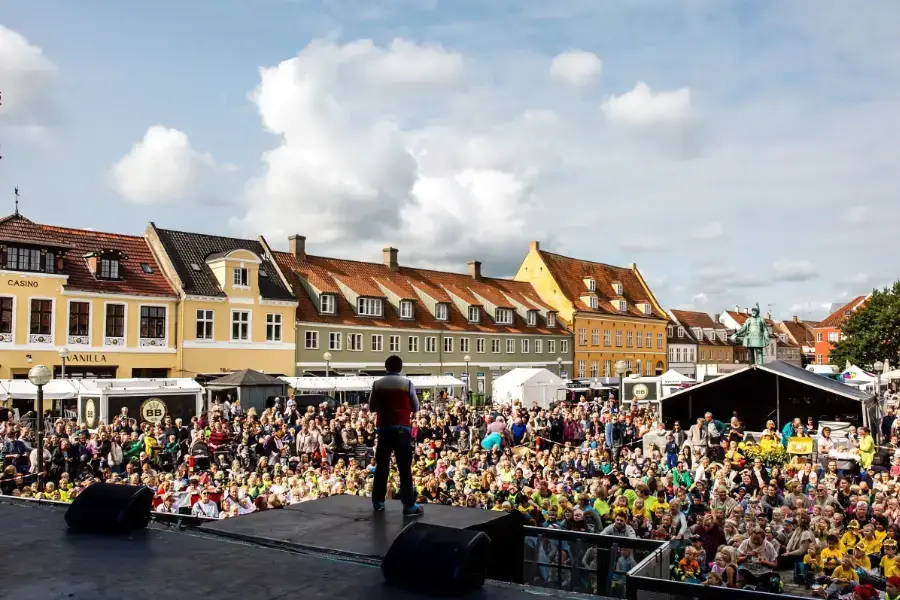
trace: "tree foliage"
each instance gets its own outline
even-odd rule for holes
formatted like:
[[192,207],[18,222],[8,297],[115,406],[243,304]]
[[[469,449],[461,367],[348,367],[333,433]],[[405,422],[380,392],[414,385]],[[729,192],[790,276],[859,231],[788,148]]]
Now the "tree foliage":
[[847,361],[864,369],[871,369],[876,361],[890,361],[892,369],[900,366],[900,281],[896,281],[892,287],[874,291],[868,301],[850,315],[842,328],[843,338],[830,352],[829,362],[843,369]]

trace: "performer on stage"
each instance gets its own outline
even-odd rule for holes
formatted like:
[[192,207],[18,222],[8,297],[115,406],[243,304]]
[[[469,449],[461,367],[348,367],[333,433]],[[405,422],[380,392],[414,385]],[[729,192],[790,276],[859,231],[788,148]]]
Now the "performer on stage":
[[384,510],[388,479],[392,454],[396,457],[396,461],[400,483],[400,499],[403,505],[403,515],[413,517],[423,514],[423,509],[417,502],[411,471],[414,442],[411,435],[411,418],[419,409],[419,403],[414,384],[408,379],[400,374],[403,366],[402,359],[395,355],[386,358],[385,367],[388,374],[374,382],[370,398],[369,407],[376,415],[376,425],[377,437],[375,453],[376,466],[372,497],[374,510],[379,512]]

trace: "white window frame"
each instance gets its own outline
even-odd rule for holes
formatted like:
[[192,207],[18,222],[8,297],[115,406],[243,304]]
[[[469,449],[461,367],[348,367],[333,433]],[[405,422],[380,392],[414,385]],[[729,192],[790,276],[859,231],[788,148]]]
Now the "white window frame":
[[[231,309],[230,313],[231,315],[230,324],[229,339],[233,342],[252,342],[252,311],[239,309]],[[246,322],[239,322],[238,325],[245,324],[246,326],[247,337],[243,338],[239,337],[235,339],[234,334],[235,316],[242,314],[247,316]]]
[[[198,341],[203,341],[205,342],[214,341],[215,337],[215,311],[210,309],[196,309],[195,328],[195,339]],[[199,337],[197,335],[198,326],[202,323],[205,331],[208,327],[209,336]]]
[[419,336],[408,336],[407,343],[408,352],[413,353],[419,353]]
[[384,352],[384,336],[381,334],[372,334],[370,340],[370,347],[372,352]]
[[522,354],[530,354],[530,339],[526,338],[522,338],[520,341],[520,350]]
[[555,327],[557,323],[557,316],[555,312],[548,312],[547,317],[547,327]]
[[435,319],[439,321],[447,321],[449,318],[449,307],[447,303],[440,302],[435,304]]
[[[281,342],[283,337],[283,319],[281,313],[266,313],[266,341],[273,342]],[[270,326],[272,331],[272,337],[269,336],[269,330]]]
[[[92,346],[92,335],[94,323],[93,316],[93,302],[88,299],[68,299],[66,309],[66,321],[65,330],[67,345],[80,346],[78,345]],[[69,334],[71,321],[71,305],[76,302],[88,304],[88,332],[86,336],[73,336]],[[87,343],[78,344],[73,338],[78,338],[81,337],[87,337]],[[15,306],[15,302],[12,304]]]
[[614,293],[618,296],[621,296],[623,293],[623,287],[621,283],[617,282],[616,282],[612,285]]
[[11,330],[9,333],[0,334],[0,343],[7,344],[14,344],[16,339],[17,315],[17,305],[18,307],[17,297],[13,295],[2,295],[0,297],[12,299],[12,307]]
[[492,354],[500,354],[502,349],[501,342],[499,338],[492,338],[491,341]]
[[389,352],[394,353],[398,353],[402,351],[401,348],[402,340],[401,336],[397,335],[389,335]]
[[644,303],[643,308],[643,314],[646,315],[650,315],[652,311],[652,306],[648,303]]
[[591,334],[591,345],[595,346],[599,346],[600,342],[600,330],[597,328],[593,328]]
[[348,351],[359,352],[363,351],[363,334],[359,333],[349,332],[347,335],[347,347]]
[[480,354],[485,353],[485,338],[476,338],[476,353]]
[[330,293],[322,293],[319,298],[319,312],[322,314],[327,314],[331,315],[336,314],[336,309],[337,303],[335,295]]
[[511,338],[507,338],[506,341],[506,353],[509,354],[514,354],[515,352],[515,340]]
[[578,341],[579,345],[583,346],[587,344],[587,328],[579,328],[578,333]]
[[400,300],[400,319],[414,319],[413,302],[410,300]]
[[379,298],[363,297],[357,297],[357,315],[365,317],[383,317],[383,300]]
[[542,354],[543,352],[543,340],[541,339],[536,339],[534,342],[534,350],[535,354]]
[[[54,345],[55,336],[56,306],[56,299],[51,297],[35,296],[33,297],[28,297],[28,314],[26,324],[27,337],[28,345],[41,346],[50,346]],[[51,326],[48,341],[40,343],[31,341],[32,336],[38,337],[46,334],[32,334],[30,328],[32,312],[32,300],[49,300],[51,303]]]
[[550,339],[552,340],[548,340],[548,353],[551,354],[555,354],[556,352],[556,340]]
[[618,303],[618,311],[623,312],[627,311],[627,301],[625,300],[619,300]]
[[609,377],[611,374],[612,368],[612,364],[611,360],[604,360],[603,363],[603,369],[604,377]]
[[605,329],[603,335],[603,346],[606,347],[611,347],[611,337],[612,333],[611,330]]
[[630,331],[626,331],[626,343],[625,347],[630,348],[634,347],[634,332]]
[[470,342],[469,338],[464,337],[460,339],[460,352],[467,355],[470,351]]
[[527,326],[533,327],[537,325],[537,310],[527,310]]
[[425,343],[424,350],[427,353],[433,353],[437,351],[437,336],[426,336],[424,339]]
[[657,336],[657,349],[663,349],[664,347],[664,337],[662,333],[658,333]]
[[343,338],[342,332],[329,332],[329,342],[328,346],[329,351],[341,351]]
[[596,296],[589,296],[588,300],[588,304],[590,309],[597,309],[598,307],[598,300]]
[[670,338],[674,337],[674,327],[670,325],[668,326],[667,327],[667,336]]
[[653,345],[652,340],[653,336],[651,332],[647,332],[646,335],[646,342],[645,347],[649,349],[650,347],[651,349]]
[[596,280],[592,278],[588,278],[586,282],[587,289],[591,292],[594,292],[596,289]]
[[[138,346],[163,347],[168,347],[168,335],[172,324],[169,318],[169,306],[164,304],[151,304],[143,303],[138,305],[137,319]],[[162,338],[142,338],[140,326],[141,314],[142,307],[163,308],[165,315],[165,336]]]
[[501,325],[514,325],[514,310],[507,308],[500,308],[498,307],[495,312],[495,320],[496,324]]
[[245,289],[249,288],[249,269],[245,267],[233,267],[233,275],[232,284],[234,288]]
[[599,376],[599,361],[593,359],[590,363],[590,377],[595,378]]
[[834,331],[827,333],[827,339],[828,343],[832,343],[832,344],[840,342],[839,341],[839,339],[838,332]]
[[561,353],[566,354],[569,352],[569,340],[565,339],[561,340],[560,341],[560,349]]
[[443,351],[446,353],[453,353],[454,349],[454,338],[452,337],[448,336],[443,338]]
[[577,378],[584,378],[586,375],[586,360],[579,360],[577,364]]
[[468,321],[471,323],[479,323],[481,318],[480,313],[480,308],[477,306],[471,306],[471,304],[468,308]]
[[319,349],[319,331],[315,330],[306,330],[304,333],[304,349],[309,350],[315,350]]
[[677,332],[677,337],[679,338],[683,338],[684,336],[685,331],[683,327],[681,326],[679,326]]
[[[102,326],[102,337],[104,346],[123,347],[127,345],[129,306],[127,302],[115,301],[104,301],[104,306]],[[124,307],[123,316],[123,335],[121,338],[115,337],[108,337],[106,334],[106,322],[109,305],[121,305]],[[121,340],[121,345],[116,341],[112,340]]]
[[618,347],[623,347],[623,343],[622,332],[621,330],[616,330],[615,335],[615,346]]

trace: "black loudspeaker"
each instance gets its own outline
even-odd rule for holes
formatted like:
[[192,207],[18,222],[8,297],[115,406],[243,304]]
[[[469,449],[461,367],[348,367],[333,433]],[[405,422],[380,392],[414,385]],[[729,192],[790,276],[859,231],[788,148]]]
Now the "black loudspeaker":
[[145,528],[149,523],[154,493],[149,487],[100,483],[96,483],[85,488],[74,500],[65,514],[65,520],[70,528],[79,532],[113,534],[127,532]]
[[404,528],[389,548],[382,561],[381,568],[387,582],[422,594],[440,596],[457,596],[483,586],[491,547],[491,540],[484,532],[464,530],[415,522]]

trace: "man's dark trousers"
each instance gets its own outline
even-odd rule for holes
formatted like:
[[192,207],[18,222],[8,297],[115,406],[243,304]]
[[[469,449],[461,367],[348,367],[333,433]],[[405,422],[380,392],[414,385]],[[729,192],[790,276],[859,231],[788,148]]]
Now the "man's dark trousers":
[[373,489],[373,502],[377,503],[385,501],[392,452],[395,456],[400,480],[400,499],[405,507],[415,504],[416,496],[411,473],[411,467],[413,452],[411,433],[410,428],[399,426],[378,428],[378,436],[375,454],[376,462],[375,478]]

